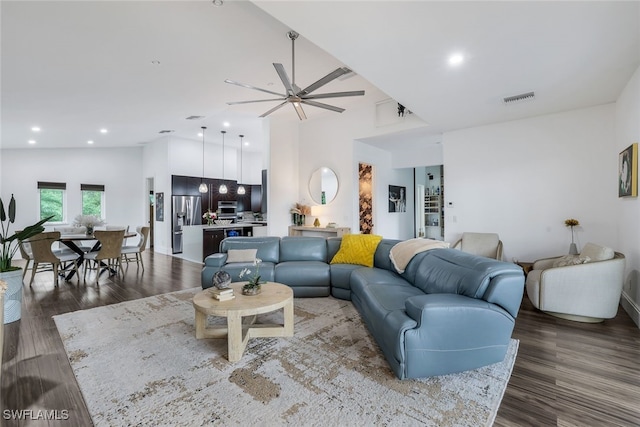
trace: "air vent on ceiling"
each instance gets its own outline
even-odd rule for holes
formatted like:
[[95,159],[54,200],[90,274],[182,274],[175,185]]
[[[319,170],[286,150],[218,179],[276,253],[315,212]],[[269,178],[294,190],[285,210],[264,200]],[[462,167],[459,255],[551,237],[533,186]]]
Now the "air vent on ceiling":
[[158,132],[161,134],[167,133],[171,133],[175,131],[173,130],[162,130]]
[[535,99],[535,93],[533,92],[528,92],[521,94],[507,97],[503,98],[503,102],[505,105],[509,105],[526,101],[531,101]]
[[204,116],[200,116],[195,115],[191,116],[190,116],[185,119],[187,120],[196,120],[204,118]]

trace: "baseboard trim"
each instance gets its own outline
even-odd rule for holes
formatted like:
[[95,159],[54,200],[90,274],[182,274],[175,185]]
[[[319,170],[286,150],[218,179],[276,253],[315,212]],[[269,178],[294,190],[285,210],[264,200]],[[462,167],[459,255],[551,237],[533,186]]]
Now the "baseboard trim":
[[623,308],[629,315],[634,322],[640,330],[640,306],[634,301],[632,299],[629,295],[623,292],[621,298],[621,304]]

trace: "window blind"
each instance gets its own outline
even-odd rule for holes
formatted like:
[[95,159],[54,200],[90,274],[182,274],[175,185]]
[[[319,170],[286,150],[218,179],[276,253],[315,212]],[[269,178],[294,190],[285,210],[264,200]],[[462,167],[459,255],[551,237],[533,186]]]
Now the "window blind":
[[66,190],[66,183],[50,182],[42,182],[38,181],[37,185],[39,190],[40,189],[49,189],[62,190]]
[[105,190],[105,186],[103,185],[89,184],[81,184],[81,191],[100,191],[104,192]]

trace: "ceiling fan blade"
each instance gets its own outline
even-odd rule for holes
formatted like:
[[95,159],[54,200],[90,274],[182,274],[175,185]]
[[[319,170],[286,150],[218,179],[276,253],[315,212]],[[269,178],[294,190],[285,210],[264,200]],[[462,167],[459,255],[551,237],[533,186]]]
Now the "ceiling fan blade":
[[311,95],[305,95],[301,98],[306,99],[313,99],[332,98],[341,97],[358,96],[362,96],[366,93],[363,89],[358,91],[337,92],[321,94]]
[[308,100],[306,99],[302,99],[301,102],[302,103],[316,107],[326,109],[337,112],[341,113],[341,112],[345,111],[345,109],[326,104]]
[[287,101],[284,102],[271,109],[259,116],[259,117],[263,118],[284,106],[285,105],[287,104]]
[[274,68],[275,66],[276,71],[287,91],[287,92],[290,96],[294,95],[294,91],[293,87],[285,70],[282,64],[278,63],[273,63]]
[[247,104],[250,103],[267,102],[278,101],[283,101],[287,99],[285,98],[274,98],[272,99],[253,100],[243,101],[231,102],[227,102],[227,106],[228,105]]
[[314,91],[330,82],[335,79],[347,73],[351,72],[351,70],[345,67],[337,69],[318,80],[302,90],[296,96],[304,96]]
[[279,93],[256,87],[247,84],[241,83],[227,79],[226,78],[225,82],[231,84],[247,88],[256,90],[275,95],[282,96],[280,97],[284,97],[287,95]]
[[300,120],[304,120],[308,118],[307,117],[299,102],[292,102],[292,104],[297,113]]

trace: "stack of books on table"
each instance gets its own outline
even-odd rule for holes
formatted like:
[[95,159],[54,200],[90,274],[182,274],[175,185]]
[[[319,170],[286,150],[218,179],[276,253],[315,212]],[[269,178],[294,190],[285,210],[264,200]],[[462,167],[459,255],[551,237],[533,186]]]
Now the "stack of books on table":
[[225,301],[230,300],[235,298],[235,296],[232,288],[219,289],[214,287],[215,288],[211,288],[211,293],[213,298],[221,301]]

